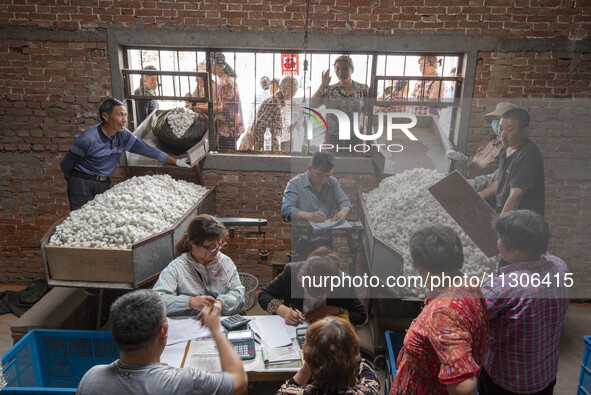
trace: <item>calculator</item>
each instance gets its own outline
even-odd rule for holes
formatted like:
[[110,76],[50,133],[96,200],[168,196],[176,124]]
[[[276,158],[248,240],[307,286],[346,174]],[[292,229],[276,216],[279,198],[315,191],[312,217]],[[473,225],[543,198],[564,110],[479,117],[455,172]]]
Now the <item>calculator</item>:
[[232,331],[240,328],[246,325],[250,320],[250,319],[244,317],[238,314],[232,316],[230,316],[221,320],[221,323],[228,331]]
[[309,327],[304,327],[302,328],[297,328],[296,331],[296,337],[300,348],[304,348],[303,347],[305,340],[305,334],[308,328]]
[[242,360],[249,360],[255,358],[256,353],[255,348],[254,333],[250,330],[240,330],[238,331],[232,331],[228,333],[228,340],[233,344],[234,348]]

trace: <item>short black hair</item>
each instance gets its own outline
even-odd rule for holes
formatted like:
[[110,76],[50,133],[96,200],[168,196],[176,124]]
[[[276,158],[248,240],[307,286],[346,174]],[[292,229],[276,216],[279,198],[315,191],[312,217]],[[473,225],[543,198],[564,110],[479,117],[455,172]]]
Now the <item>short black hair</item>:
[[530,210],[514,210],[503,214],[493,219],[493,226],[504,246],[507,251],[520,251],[526,254],[529,260],[537,260],[541,255],[547,251],[550,236],[548,222],[539,214]]
[[124,106],[124,104],[119,100],[114,98],[110,98],[105,100],[101,103],[101,104],[99,108],[99,118],[102,125],[104,122],[102,115],[104,113],[111,114],[113,110],[114,107],[119,106]]
[[519,108],[514,108],[507,111],[503,114],[501,118],[516,120],[518,122],[520,129],[524,129],[524,128],[529,126],[530,122],[530,118],[529,114],[526,110]]
[[135,351],[147,348],[154,342],[162,325],[166,320],[165,306],[159,295],[153,290],[142,289],[124,295],[120,297],[111,305],[110,312],[110,318],[112,329],[112,333],[116,343],[122,351]]
[[[156,67],[152,65],[148,65],[143,68],[144,71],[148,70],[151,71],[157,71]],[[149,77],[155,75],[155,74],[150,73],[148,74],[143,74],[142,78],[142,82]]]
[[330,171],[334,169],[335,163],[335,158],[331,153],[327,152],[315,152],[312,157],[310,164],[312,168],[316,169],[320,169],[324,171]]
[[449,227],[438,225],[431,225],[420,228],[414,232],[410,239],[409,244],[410,254],[414,265],[430,273],[437,274],[444,272],[453,272],[462,268],[464,256],[461,241],[456,233]]

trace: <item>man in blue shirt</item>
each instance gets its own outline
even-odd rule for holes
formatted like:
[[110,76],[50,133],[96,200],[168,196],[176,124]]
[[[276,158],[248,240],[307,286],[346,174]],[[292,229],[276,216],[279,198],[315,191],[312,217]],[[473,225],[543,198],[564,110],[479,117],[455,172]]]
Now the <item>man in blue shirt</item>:
[[[334,221],[346,218],[351,210],[351,202],[341,188],[336,178],[332,176],[335,163],[335,159],[333,155],[327,152],[315,152],[306,173],[299,174],[289,181],[285,190],[281,207],[282,217],[285,221],[311,222],[318,223],[330,219]],[[323,245],[332,249],[332,238],[320,237],[308,240],[302,235],[295,240],[296,250],[301,258],[305,259],[311,251]]]
[[75,139],[73,144],[62,160],[60,164],[65,177],[68,182],[68,196],[71,210],[78,209],[97,195],[107,190],[110,186],[110,176],[114,171],[121,155],[125,151],[131,152],[181,167],[191,167],[188,158],[176,159],[137,138],[126,128],[127,120],[127,112],[122,102],[116,99],[107,99],[99,106],[99,115],[102,122],[89,128]]

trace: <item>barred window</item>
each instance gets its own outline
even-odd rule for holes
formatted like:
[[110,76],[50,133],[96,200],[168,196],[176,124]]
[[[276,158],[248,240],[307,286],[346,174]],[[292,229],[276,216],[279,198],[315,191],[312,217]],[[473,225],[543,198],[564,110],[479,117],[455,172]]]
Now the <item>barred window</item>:
[[[260,151],[263,146],[248,143],[249,135],[260,134],[260,125],[275,125],[274,135],[278,138],[277,148],[287,141],[288,149],[273,149],[273,155],[301,150],[306,143],[304,138],[305,120],[302,114],[302,102],[314,96],[322,82],[322,73],[328,70],[331,85],[338,82],[333,63],[341,53],[256,50],[232,51],[208,49],[125,47],[123,64],[124,90],[130,116],[131,128],[138,128],[139,120],[134,103],[139,100],[157,100],[160,109],[188,106],[208,114],[210,121],[209,134],[210,148],[221,152]],[[376,107],[405,109],[419,115],[430,116],[448,111],[451,116],[448,123],[448,138],[453,135],[453,121],[462,83],[462,55],[429,53],[357,53],[348,55],[354,66],[352,80],[368,87],[367,96]],[[261,106],[264,100],[269,99],[268,104],[277,99],[277,83],[286,77],[293,77],[298,84],[293,99],[282,97],[279,106]],[[141,89],[144,80],[156,76],[157,88],[147,93]]]

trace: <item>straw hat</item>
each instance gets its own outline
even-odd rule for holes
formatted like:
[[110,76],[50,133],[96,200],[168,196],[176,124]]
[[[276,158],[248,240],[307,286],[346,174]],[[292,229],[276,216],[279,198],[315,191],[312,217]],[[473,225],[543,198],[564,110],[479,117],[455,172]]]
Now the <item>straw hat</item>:
[[489,123],[491,122],[493,117],[498,116],[496,117],[501,117],[504,113],[512,109],[518,108],[518,106],[508,102],[499,102],[496,106],[495,110],[491,112],[484,115],[484,119]]

